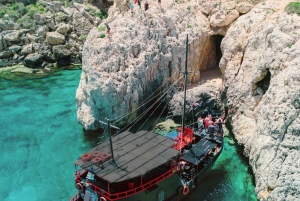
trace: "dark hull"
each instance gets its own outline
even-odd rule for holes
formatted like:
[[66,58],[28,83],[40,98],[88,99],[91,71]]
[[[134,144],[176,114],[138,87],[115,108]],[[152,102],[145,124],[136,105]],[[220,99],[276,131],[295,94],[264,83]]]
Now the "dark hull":
[[[158,183],[154,186],[150,188],[135,195],[122,199],[119,200],[123,201],[143,201],[141,200],[154,201],[159,200],[159,194],[163,189],[165,192],[165,201],[177,201],[184,200],[197,189],[198,186],[201,185],[201,181],[209,172],[213,166],[217,159],[221,153],[223,148],[223,146],[222,145],[221,149],[216,156],[212,157],[208,164],[197,174],[194,185],[190,183],[189,187],[189,191],[187,194],[183,194],[183,187],[178,174],[175,174],[162,181]],[[80,197],[80,198],[76,199],[79,201],[83,201],[84,199]],[[99,199],[97,200],[100,200],[101,195],[99,195]],[[107,201],[110,199],[106,199]]]

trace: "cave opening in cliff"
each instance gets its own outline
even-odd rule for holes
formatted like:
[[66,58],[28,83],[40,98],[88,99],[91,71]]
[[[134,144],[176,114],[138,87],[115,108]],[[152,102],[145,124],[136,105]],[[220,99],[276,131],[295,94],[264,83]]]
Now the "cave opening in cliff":
[[220,35],[213,35],[208,38],[205,41],[201,55],[200,62],[199,71],[200,69],[200,76],[201,82],[205,82],[205,81],[217,78],[222,78],[222,74],[219,65],[221,58],[222,58],[221,43],[224,36]]
[[271,78],[271,74],[269,70],[270,69],[267,69],[267,73],[266,74],[263,78],[263,79],[257,82],[256,85],[257,87],[255,91],[260,91],[257,89],[261,89],[262,91],[262,95],[265,94],[269,87]]

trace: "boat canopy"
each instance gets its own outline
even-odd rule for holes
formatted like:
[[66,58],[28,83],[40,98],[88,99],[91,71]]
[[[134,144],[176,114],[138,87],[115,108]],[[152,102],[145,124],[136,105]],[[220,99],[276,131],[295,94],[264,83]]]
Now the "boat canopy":
[[[92,169],[93,173],[99,177],[111,183],[124,181],[139,176],[141,176],[159,166],[165,163],[179,154],[177,150],[173,149],[174,141],[163,136],[161,136],[150,131],[140,131],[136,133],[130,133],[128,130],[113,137],[112,138],[114,153],[114,161],[110,156],[110,150],[109,143],[103,143],[92,149],[87,153],[82,156],[74,163],[84,169]],[[100,153],[106,155],[102,163],[94,158]]]
[[215,148],[217,144],[206,139],[202,139],[193,147],[186,153],[182,156],[182,160],[183,159],[190,162],[194,164],[199,164],[208,152]]

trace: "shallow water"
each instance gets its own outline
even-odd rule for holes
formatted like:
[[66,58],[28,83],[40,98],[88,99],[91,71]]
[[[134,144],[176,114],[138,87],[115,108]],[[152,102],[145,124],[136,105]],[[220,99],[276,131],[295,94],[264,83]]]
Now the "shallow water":
[[[76,191],[74,184],[74,167],[73,163],[81,154],[86,152],[98,142],[98,133],[91,136],[85,136],[80,125],[76,122],[76,110],[75,93],[79,82],[81,70],[63,70],[43,79],[31,78],[6,79],[0,76],[0,102],[1,106],[0,119],[0,155],[1,159],[0,168],[1,181],[0,190],[0,200],[11,201],[35,201],[68,200]],[[248,172],[248,168],[237,153],[236,147],[228,145],[226,137],[226,143],[223,152],[210,173],[202,182],[203,182],[187,200],[256,200],[252,178]]]

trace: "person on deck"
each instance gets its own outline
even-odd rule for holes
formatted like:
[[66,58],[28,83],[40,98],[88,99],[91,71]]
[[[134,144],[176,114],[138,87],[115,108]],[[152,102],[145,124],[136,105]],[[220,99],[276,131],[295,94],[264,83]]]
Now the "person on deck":
[[160,7],[161,5],[161,0],[158,0],[158,3]]
[[204,120],[204,125],[205,129],[207,129],[209,125],[208,122],[209,124],[209,118],[207,116]]
[[223,134],[222,131],[222,127],[223,121],[222,123],[222,118],[219,118],[217,125],[219,126],[217,126],[218,130],[218,133],[222,135]]
[[200,116],[197,121],[198,125],[198,130],[199,128],[200,132],[204,129],[203,120]]

